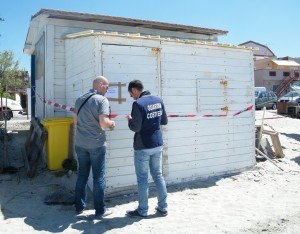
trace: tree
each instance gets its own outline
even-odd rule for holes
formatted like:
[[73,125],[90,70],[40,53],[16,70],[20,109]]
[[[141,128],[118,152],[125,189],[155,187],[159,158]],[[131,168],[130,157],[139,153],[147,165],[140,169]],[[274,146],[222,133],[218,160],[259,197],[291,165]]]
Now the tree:
[[[20,85],[20,79],[16,79],[16,78],[19,73],[18,71],[19,69],[18,67],[19,63],[18,61],[14,61],[14,55],[12,51],[2,51],[4,52],[0,52],[0,101],[2,102],[2,97],[9,97],[8,88],[13,87]],[[0,120],[5,119],[4,130],[0,132],[4,132],[3,147],[3,163],[2,165],[0,161],[1,172],[3,166],[6,167],[8,162],[7,159],[7,144],[8,140],[7,138],[6,119],[5,108],[1,105],[3,104],[1,102],[0,113]]]
[[22,80],[18,79],[15,78],[18,77],[19,71],[19,61],[15,61],[14,59],[14,55],[12,51],[2,51],[4,52],[0,52],[0,97],[9,97],[8,88],[9,87],[13,87],[22,85],[21,84]]

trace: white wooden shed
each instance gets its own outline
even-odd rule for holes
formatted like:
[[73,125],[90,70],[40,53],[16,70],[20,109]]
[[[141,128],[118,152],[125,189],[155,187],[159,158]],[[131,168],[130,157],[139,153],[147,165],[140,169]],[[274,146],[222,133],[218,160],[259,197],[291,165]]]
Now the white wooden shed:
[[127,84],[134,79],[142,80],[147,90],[163,99],[169,116],[169,124],[163,128],[164,145],[163,162],[163,173],[168,185],[212,176],[241,171],[251,167],[255,164],[255,141],[254,112],[251,108],[254,102],[254,78],[253,53],[251,48],[221,44],[217,44],[217,36],[226,34],[226,31],[150,21],[43,9],[32,17],[25,45],[24,52],[33,55],[33,64],[36,96],[35,115],[39,118],[59,116],[72,116],[72,112],[43,102],[48,100],[62,105],[73,106],[77,97],[90,89],[92,81],[99,74],[108,78],[110,82],[109,96],[112,114],[116,116],[116,130],[107,132],[108,141],[106,181],[108,194],[124,191],[136,185],[133,157],[133,133],[128,129],[126,115],[130,113],[132,101],[127,91]]

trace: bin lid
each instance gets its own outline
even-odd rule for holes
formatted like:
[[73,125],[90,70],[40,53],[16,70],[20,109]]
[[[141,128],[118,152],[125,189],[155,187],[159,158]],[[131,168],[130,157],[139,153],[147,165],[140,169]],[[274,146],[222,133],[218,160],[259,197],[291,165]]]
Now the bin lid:
[[52,118],[45,118],[40,121],[42,125],[47,126],[49,126],[57,124],[70,124],[74,123],[74,119],[71,117],[54,117]]

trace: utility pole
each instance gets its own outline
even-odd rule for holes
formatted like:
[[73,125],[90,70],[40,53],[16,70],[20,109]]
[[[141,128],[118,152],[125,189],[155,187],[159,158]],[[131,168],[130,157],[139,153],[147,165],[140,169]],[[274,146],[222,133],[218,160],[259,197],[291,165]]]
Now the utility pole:
[[[6,21],[4,19],[0,17],[0,22],[2,21]],[[1,33],[0,36],[1,38]]]
[[[8,143],[7,126],[7,120],[4,115],[1,116],[4,118],[4,128],[2,132],[4,134],[3,143],[3,159],[1,163],[0,161],[0,171],[2,172],[4,168],[6,168],[8,166],[7,155]],[[1,16],[0,18],[0,22],[1,22],[5,21]],[[0,101],[2,101],[2,96],[1,94]],[[1,107],[1,113],[3,109]],[[0,37],[2,36],[0,32]]]

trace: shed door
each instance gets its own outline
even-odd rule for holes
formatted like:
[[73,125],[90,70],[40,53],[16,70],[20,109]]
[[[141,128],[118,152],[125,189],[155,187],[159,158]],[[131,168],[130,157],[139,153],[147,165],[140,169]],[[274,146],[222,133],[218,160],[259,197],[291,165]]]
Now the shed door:
[[[110,101],[110,103],[112,114],[126,115],[130,114],[133,101],[134,101],[129,95],[127,87],[129,82],[135,79],[139,79],[143,82],[145,89],[150,91],[154,95],[160,95],[159,60],[159,50],[155,48],[132,46],[112,45],[102,44],[101,52],[102,68],[103,75],[109,79],[110,86],[114,83],[120,83],[125,84],[122,88],[122,102]],[[128,122],[125,117],[115,119],[117,127],[113,132],[107,132],[107,136],[109,141],[107,154],[106,171],[106,176],[107,192],[109,193],[117,190],[121,188],[131,187],[136,185],[136,179],[133,158],[132,146],[133,136],[133,132],[128,129]],[[151,181],[151,176],[149,176],[149,180]]]
[[[144,84],[146,90],[149,90],[152,94],[160,96],[160,89],[158,61],[159,57],[158,49],[154,48],[132,46],[112,45],[102,44],[102,63],[103,75],[107,77],[110,82],[120,82],[128,84],[132,80],[137,79],[141,80]],[[130,99],[129,102],[133,102]]]

